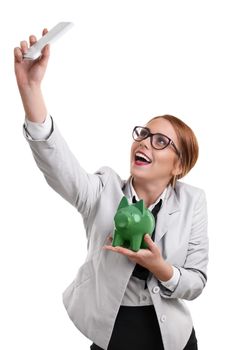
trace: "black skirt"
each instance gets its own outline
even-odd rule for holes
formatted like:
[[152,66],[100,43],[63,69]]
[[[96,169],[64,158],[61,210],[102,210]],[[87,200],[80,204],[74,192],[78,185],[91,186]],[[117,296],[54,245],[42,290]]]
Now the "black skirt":
[[[153,304],[148,306],[136,306],[138,307],[121,306],[118,313],[110,341],[107,350],[164,350],[160,329],[158,322],[156,313]],[[197,350],[197,342],[194,329],[184,350]],[[92,350],[105,350],[93,343],[90,348]]]

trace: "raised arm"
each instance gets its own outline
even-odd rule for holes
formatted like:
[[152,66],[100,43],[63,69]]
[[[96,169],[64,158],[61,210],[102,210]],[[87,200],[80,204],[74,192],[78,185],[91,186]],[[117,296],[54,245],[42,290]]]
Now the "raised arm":
[[[110,169],[106,168],[102,169],[94,174],[88,174],[80,165],[78,161],[69,148],[68,145],[62,136],[53,120],[47,115],[47,111],[41,91],[41,83],[45,74],[49,58],[49,46],[45,47],[40,58],[34,61],[23,60],[23,53],[27,51],[29,44],[25,41],[21,41],[20,46],[14,49],[15,65],[15,72],[19,90],[21,96],[27,119],[31,122],[37,123],[37,126],[42,126],[47,116],[47,120],[51,125],[51,132],[49,136],[45,138],[34,139],[27,128],[25,123],[23,127],[24,135],[28,142],[32,151],[36,163],[43,174],[48,184],[58,193],[78,210],[83,216],[87,217],[96,201],[106,182],[110,174]],[[29,39],[30,46],[36,41],[36,37],[32,34]],[[48,31],[44,28],[43,35]]]

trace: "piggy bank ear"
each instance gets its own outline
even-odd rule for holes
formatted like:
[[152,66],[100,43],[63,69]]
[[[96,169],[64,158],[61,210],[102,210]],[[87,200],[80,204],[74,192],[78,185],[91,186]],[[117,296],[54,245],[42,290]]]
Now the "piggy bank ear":
[[129,206],[127,198],[124,196],[121,200],[118,206],[117,210],[118,210],[125,207]]
[[144,203],[144,202],[145,201],[141,200],[139,201],[135,204],[134,205],[135,207],[139,209],[143,216],[145,208]]

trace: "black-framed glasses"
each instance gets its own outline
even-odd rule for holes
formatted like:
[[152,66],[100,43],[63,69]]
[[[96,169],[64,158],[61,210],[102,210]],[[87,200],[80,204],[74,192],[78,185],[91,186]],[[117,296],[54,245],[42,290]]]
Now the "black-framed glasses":
[[160,150],[164,149],[170,145],[172,145],[175,151],[180,158],[180,153],[175,144],[169,137],[163,134],[159,133],[151,133],[150,129],[146,127],[136,126],[135,126],[133,130],[132,136],[135,141],[139,142],[146,139],[146,138],[150,137],[151,146],[156,150]]

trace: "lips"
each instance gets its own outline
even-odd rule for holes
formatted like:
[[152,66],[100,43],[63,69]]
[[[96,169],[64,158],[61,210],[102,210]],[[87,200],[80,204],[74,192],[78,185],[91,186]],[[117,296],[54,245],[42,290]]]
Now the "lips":
[[151,163],[152,163],[152,161],[145,153],[141,152],[139,152],[139,151],[135,153],[135,164],[138,165],[147,165]]

